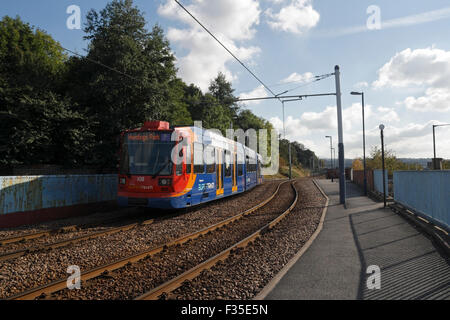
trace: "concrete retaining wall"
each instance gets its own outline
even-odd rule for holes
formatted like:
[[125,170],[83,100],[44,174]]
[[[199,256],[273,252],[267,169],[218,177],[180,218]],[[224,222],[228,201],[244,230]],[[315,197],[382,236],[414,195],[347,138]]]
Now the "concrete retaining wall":
[[1,221],[7,221],[9,216],[19,213],[42,212],[43,209],[48,216],[48,210],[55,209],[74,208],[74,206],[85,206],[91,204],[109,202],[115,200],[117,195],[117,175],[61,175],[59,176],[22,176],[0,177],[0,227],[5,226]]
[[450,231],[450,171],[394,171],[394,200],[399,203],[413,210],[446,229]]

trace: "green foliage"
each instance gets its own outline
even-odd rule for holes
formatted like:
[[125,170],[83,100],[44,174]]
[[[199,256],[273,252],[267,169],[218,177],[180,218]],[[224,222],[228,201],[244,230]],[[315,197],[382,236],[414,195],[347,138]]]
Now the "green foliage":
[[443,169],[446,170],[450,170],[450,160],[444,160],[443,163]]
[[34,30],[28,23],[23,23],[19,17],[12,19],[6,15],[0,22],[0,72],[3,79],[7,81],[10,87],[17,87],[29,85],[39,89],[53,88],[59,77],[64,71],[67,58],[59,44],[43,31],[38,29]]
[[89,140],[92,136],[89,131],[89,126],[86,116],[72,109],[73,104],[70,98],[58,93],[59,84],[66,70],[65,63],[67,59],[58,43],[42,31],[33,29],[30,25],[22,22],[19,18],[13,19],[5,16],[0,22],[0,121],[2,125],[0,129],[0,164],[4,165],[23,164],[48,163],[75,165],[83,162],[84,155],[89,145]]
[[[388,174],[391,175],[393,174],[393,171],[402,170],[416,170],[423,167],[413,163],[406,163],[398,159],[397,158],[393,150],[385,150],[385,169],[388,170]],[[382,151],[376,146],[372,148],[370,155],[368,159],[366,159],[366,164],[368,169],[382,169]]]
[[[211,82],[207,92],[203,92],[193,84],[188,85],[176,77],[175,58],[160,26],[155,25],[148,31],[143,13],[129,0],[112,0],[100,11],[91,10],[86,16],[85,39],[89,41],[86,57],[67,56],[59,44],[43,31],[35,28],[17,18],[4,17],[0,22],[0,141],[0,165],[33,164],[53,164],[71,166],[92,165],[110,170],[116,167],[119,133],[124,130],[139,127],[146,120],[167,120],[173,125],[190,125],[195,120],[202,120],[204,128],[218,128],[225,134],[231,123],[235,129],[267,129],[270,142],[270,133],[273,128],[269,122],[240,107],[236,102],[231,84],[221,72]],[[311,156],[318,160],[313,153],[297,143],[293,143],[293,162],[298,165],[309,166]],[[288,160],[286,145],[284,141],[280,146],[283,158]]]
[[[305,146],[295,141],[291,143],[291,160],[293,165],[305,168],[311,168],[314,161],[314,166],[317,167],[319,159],[318,158],[313,151],[305,148]],[[279,144],[280,152],[280,158],[283,158],[288,164],[289,158],[289,141],[285,139],[281,139]]]
[[[145,28],[146,22],[142,12],[134,6],[132,0],[114,0],[107,4],[105,8],[99,12],[92,10],[87,14],[86,35],[85,39],[90,40],[87,57],[73,61],[72,66],[73,73],[80,76],[71,89],[73,98],[81,105],[86,107],[89,116],[96,120],[98,125],[94,127],[96,142],[92,155],[93,162],[106,167],[114,167],[116,162],[117,138],[121,131],[140,126],[145,120],[154,119],[173,121],[179,123],[190,120],[185,104],[181,103],[180,99],[183,94],[182,87],[176,78],[175,59],[160,27],[155,25],[150,32]],[[110,68],[107,68],[91,61],[98,61]]]

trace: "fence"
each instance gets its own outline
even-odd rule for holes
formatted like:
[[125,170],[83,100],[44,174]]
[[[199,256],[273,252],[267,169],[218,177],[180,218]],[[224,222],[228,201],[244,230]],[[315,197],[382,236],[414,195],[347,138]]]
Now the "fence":
[[[384,193],[383,186],[383,177],[382,170],[373,170],[373,174],[374,190],[380,193]],[[389,190],[388,183],[388,173],[386,169],[384,173],[385,175],[385,189],[387,194]]]
[[[361,187],[364,187],[364,170],[353,170],[353,177],[352,181]],[[367,190],[369,191],[373,191],[374,189],[374,184],[373,171],[371,170],[366,170],[367,184]]]
[[450,229],[450,171],[394,171],[394,200],[399,203],[407,207],[448,230]]

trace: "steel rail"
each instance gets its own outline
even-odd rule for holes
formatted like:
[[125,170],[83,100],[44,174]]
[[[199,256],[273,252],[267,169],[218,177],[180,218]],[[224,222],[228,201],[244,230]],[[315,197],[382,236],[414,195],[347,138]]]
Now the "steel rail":
[[298,192],[295,187],[293,182],[291,185],[295,193],[295,198],[290,207],[271,222],[267,224],[251,235],[209,259],[201,263],[173,279],[168,281],[136,298],[136,300],[155,300],[164,294],[168,294],[173,291],[182,286],[185,281],[194,279],[196,277],[203,271],[211,268],[219,262],[225,260],[236,249],[245,247],[270,230],[292,211],[292,209],[296,206],[298,199]]
[[0,246],[7,244],[15,243],[38,238],[56,233],[62,232],[69,231],[76,228],[75,226],[70,226],[66,227],[62,228],[35,232],[12,237],[6,238],[0,240]]
[[[36,239],[45,236],[62,233],[79,229],[94,227],[102,226],[106,223],[112,223],[122,220],[118,217],[114,217],[101,222],[86,224],[78,224],[80,225],[75,224],[52,229],[47,229],[42,231],[38,231],[10,237],[6,238],[0,239],[0,247],[6,244],[21,242],[28,240]],[[122,210],[112,210],[111,213],[117,212],[121,212],[134,211],[127,208],[128,209]]]
[[[275,191],[271,196],[255,206],[227,219],[193,233],[186,235],[154,248],[145,250],[141,252],[95,268],[81,273],[80,280],[85,281],[97,277],[101,275],[121,268],[127,265],[141,260],[145,258],[156,254],[166,249],[166,248],[175,246],[197,238],[203,235],[220,228],[239,219],[252,213],[265,205],[273,199],[280,190],[280,186],[289,181],[287,180],[279,183]],[[50,294],[67,288],[67,278],[57,280],[45,285],[34,288],[6,298],[6,300],[31,300],[41,296]]]
[[142,225],[147,225],[153,223],[155,219],[152,219],[141,222],[135,222],[124,226],[116,227],[111,229],[103,230],[95,232],[85,235],[48,244],[44,244],[36,248],[29,248],[6,253],[0,255],[0,262],[20,257],[27,254],[37,252],[58,248],[70,245],[84,240],[88,240],[96,238],[107,235],[129,230],[137,226]]

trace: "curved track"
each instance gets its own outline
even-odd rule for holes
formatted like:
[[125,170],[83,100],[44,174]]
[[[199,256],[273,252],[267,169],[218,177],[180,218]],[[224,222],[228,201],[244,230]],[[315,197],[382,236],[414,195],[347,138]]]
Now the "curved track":
[[295,206],[298,200],[298,193],[294,186],[293,182],[291,185],[294,190],[295,194],[294,200],[287,210],[270,222],[249,236],[235,244],[224,250],[218,254],[192,268],[175,278],[164,283],[156,288],[145,293],[137,298],[136,300],[155,300],[164,297],[181,286],[186,280],[191,280],[206,270],[212,267],[217,263],[224,260],[235,250],[239,248],[244,248],[263,234],[272,228],[282,220]]
[[[268,203],[278,194],[281,185],[288,181],[285,181],[278,184],[278,186],[274,193],[268,198],[253,207],[238,214],[213,225],[196,232],[186,235],[162,245],[127,257],[101,266],[81,273],[81,280],[84,281],[98,277],[112,271],[117,270],[132,263],[137,262],[147,257],[152,256],[165,250],[170,247],[178,246],[212,232],[232,223],[256,211]],[[32,289],[10,297],[7,299],[12,300],[27,300],[46,297],[51,294],[67,288],[67,279],[65,278],[53,282],[49,284]]]

